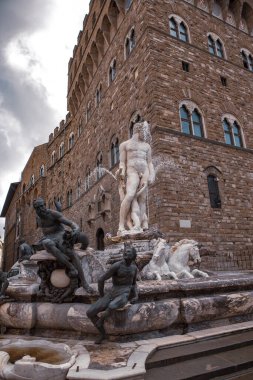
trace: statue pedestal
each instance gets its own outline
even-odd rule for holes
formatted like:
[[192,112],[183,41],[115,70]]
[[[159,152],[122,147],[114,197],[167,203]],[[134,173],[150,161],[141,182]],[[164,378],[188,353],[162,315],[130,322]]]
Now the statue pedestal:
[[106,264],[111,264],[118,261],[122,259],[122,256],[125,242],[131,244],[137,251],[137,257],[136,262],[140,271],[148,262],[149,262],[152,256],[154,247],[153,240],[159,237],[164,237],[164,235],[159,231],[157,227],[153,227],[146,231],[141,232],[137,233],[131,233],[131,231],[121,236],[106,236],[105,241],[106,248],[104,252],[104,257],[106,257]]

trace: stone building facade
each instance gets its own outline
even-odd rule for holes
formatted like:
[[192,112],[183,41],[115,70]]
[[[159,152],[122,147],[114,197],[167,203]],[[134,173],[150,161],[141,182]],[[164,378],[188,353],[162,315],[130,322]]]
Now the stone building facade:
[[149,211],[150,225],[157,225],[172,243],[184,237],[194,238],[208,248],[210,255],[205,258],[205,266],[211,269],[253,269],[252,242],[253,218],[252,214],[253,154],[253,140],[251,131],[253,127],[253,0],[155,0],[95,0],[90,2],[90,9],[69,62],[68,91],[67,97],[68,113],[66,117],[49,137],[49,142],[35,149],[29,161],[37,164],[36,174],[44,164],[44,174],[27,189],[27,184],[35,169],[29,163],[25,168],[21,182],[16,191],[17,199],[6,205],[6,209],[15,207],[20,216],[22,235],[29,243],[38,235],[31,199],[41,194],[52,208],[55,198],[61,201],[65,215],[79,224],[88,233],[92,247],[103,249],[103,235],[108,232],[116,235],[118,226],[119,198],[116,181],[107,170],[114,174],[117,168],[119,144],[130,137],[133,122],[140,119],[147,120],[151,126],[153,156],[158,178],[149,191]]

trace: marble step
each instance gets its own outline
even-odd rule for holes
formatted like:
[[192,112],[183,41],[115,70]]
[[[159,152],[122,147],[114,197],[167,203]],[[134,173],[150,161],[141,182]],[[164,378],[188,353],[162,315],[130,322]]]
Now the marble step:
[[[154,353],[146,362],[146,368],[147,372],[145,376],[145,380],[154,380],[166,379],[181,380],[191,380],[228,379],[232,377],[227,377],[231,375],[236,376],[236,372],[253,370],[253,331],[248,331],[243,333],[233,334],[220,338],[204,340],[200,342],[190,343],[174,347],[166,348],[160,350]],[[240,374],[241,379],[253,379],[253,374]],[[239,380],[240,377],[233,378]]]

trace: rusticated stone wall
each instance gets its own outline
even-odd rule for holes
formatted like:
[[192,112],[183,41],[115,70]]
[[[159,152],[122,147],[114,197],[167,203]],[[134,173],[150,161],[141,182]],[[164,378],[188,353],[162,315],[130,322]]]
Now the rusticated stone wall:
[[[116,181],[106,173],[87,189],[87,172],[95,168],[98,155],[102,153],[102,166],[116,173],[117,164],[111,168],[110,151],[112,139],[118,138],[119,143],[127,139],[131,122],[137,114],[151,123],[153,155],[159,168],[156,182],[149,190],[149,209],[150,223],[158,225],[172,243],[184,237],[195,238],[208,249],[203,258],[203,267],[220,270],[253,268],[252,249],[252,161],[253,143],[251,131],[253,127],[253,73],[242,65],[241,48],[253,53],[251,32],[253,28],[250,10],[246,20],[239,17],[245,14],[243,0],[235,10],[229,1],[221,7],[221,19],[212,15],[213,1],[156,0],[133,0],[129,10],[124,10],[124,0],[110,1],[91,1],[89,14],[84,21],[84,29],[80,33],[69,64],[69,78],[67,100],[69,113],[50,137],[47,145],[46,176],[43,187],[33,186],[31,196],[43,195],[51,207],[55,198],[61,198],[65,215],[81,225],[82,229],[88,233],[92,246],[96,248],[96,234],[99,229],[116,235],[120,202]],[[204,128],[204,138],[198,138],[181,133],[179,109],[182,102],[195,104],[202,116]],[[222,125],[223,115],[232,115],[238,122],[242,131],[244,147],[238,148],[226,145]],[[169,18],[172,14],[183,19],[188,29],[189,42],[184,42],[169,35]],[[207,183],[207,174],[215,174],[218,180],[221,202],[221,209],[211,209]],[[218,36],[224,47],[224,58],[209,54],[207,38],[209,33]],[[23,229],[23,235],[35,237],[40,233],[35,229],[34,212],[27,208]],[[127,58],[125,52],[125,41],[133,27],[135,32],[135,47]],[[109,83],[109,66],[116,58],[116,76],[114,82]],[[189,73],[182,70],[182,61],[189,63]],[[96,91],[101,85],[101,100],[97,102]],[[70,133],[75,133],[73,146],[69,147]],[[41,165],[42,157],[35,153],[34,159]],[[72,191],[71,207],[67,201],[67,194]],[[64,154],[60,157],[59,148],[64,142]],[[227,86],[222,85],[221,76],[226,78]],[[53,151],[56,158],[52,162]]]

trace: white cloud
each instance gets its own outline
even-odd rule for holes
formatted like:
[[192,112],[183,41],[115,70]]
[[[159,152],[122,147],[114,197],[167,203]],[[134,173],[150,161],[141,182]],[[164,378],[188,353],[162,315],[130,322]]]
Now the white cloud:
[[[89,0],[35,0],[31,3],[26,0],[10,0],[0,3],[0,163],[1,176],[0,195],[0,210],[2,207],[11,182],[17,182],[20,178],[20,174],[34,146],[46,142],[49,134],[66,114],[67,78],[68,62],[77,41],[77,36],[83,25],[83,20],[89,8]],[[0,237],[2,234],[3,218],[0,222]]]

